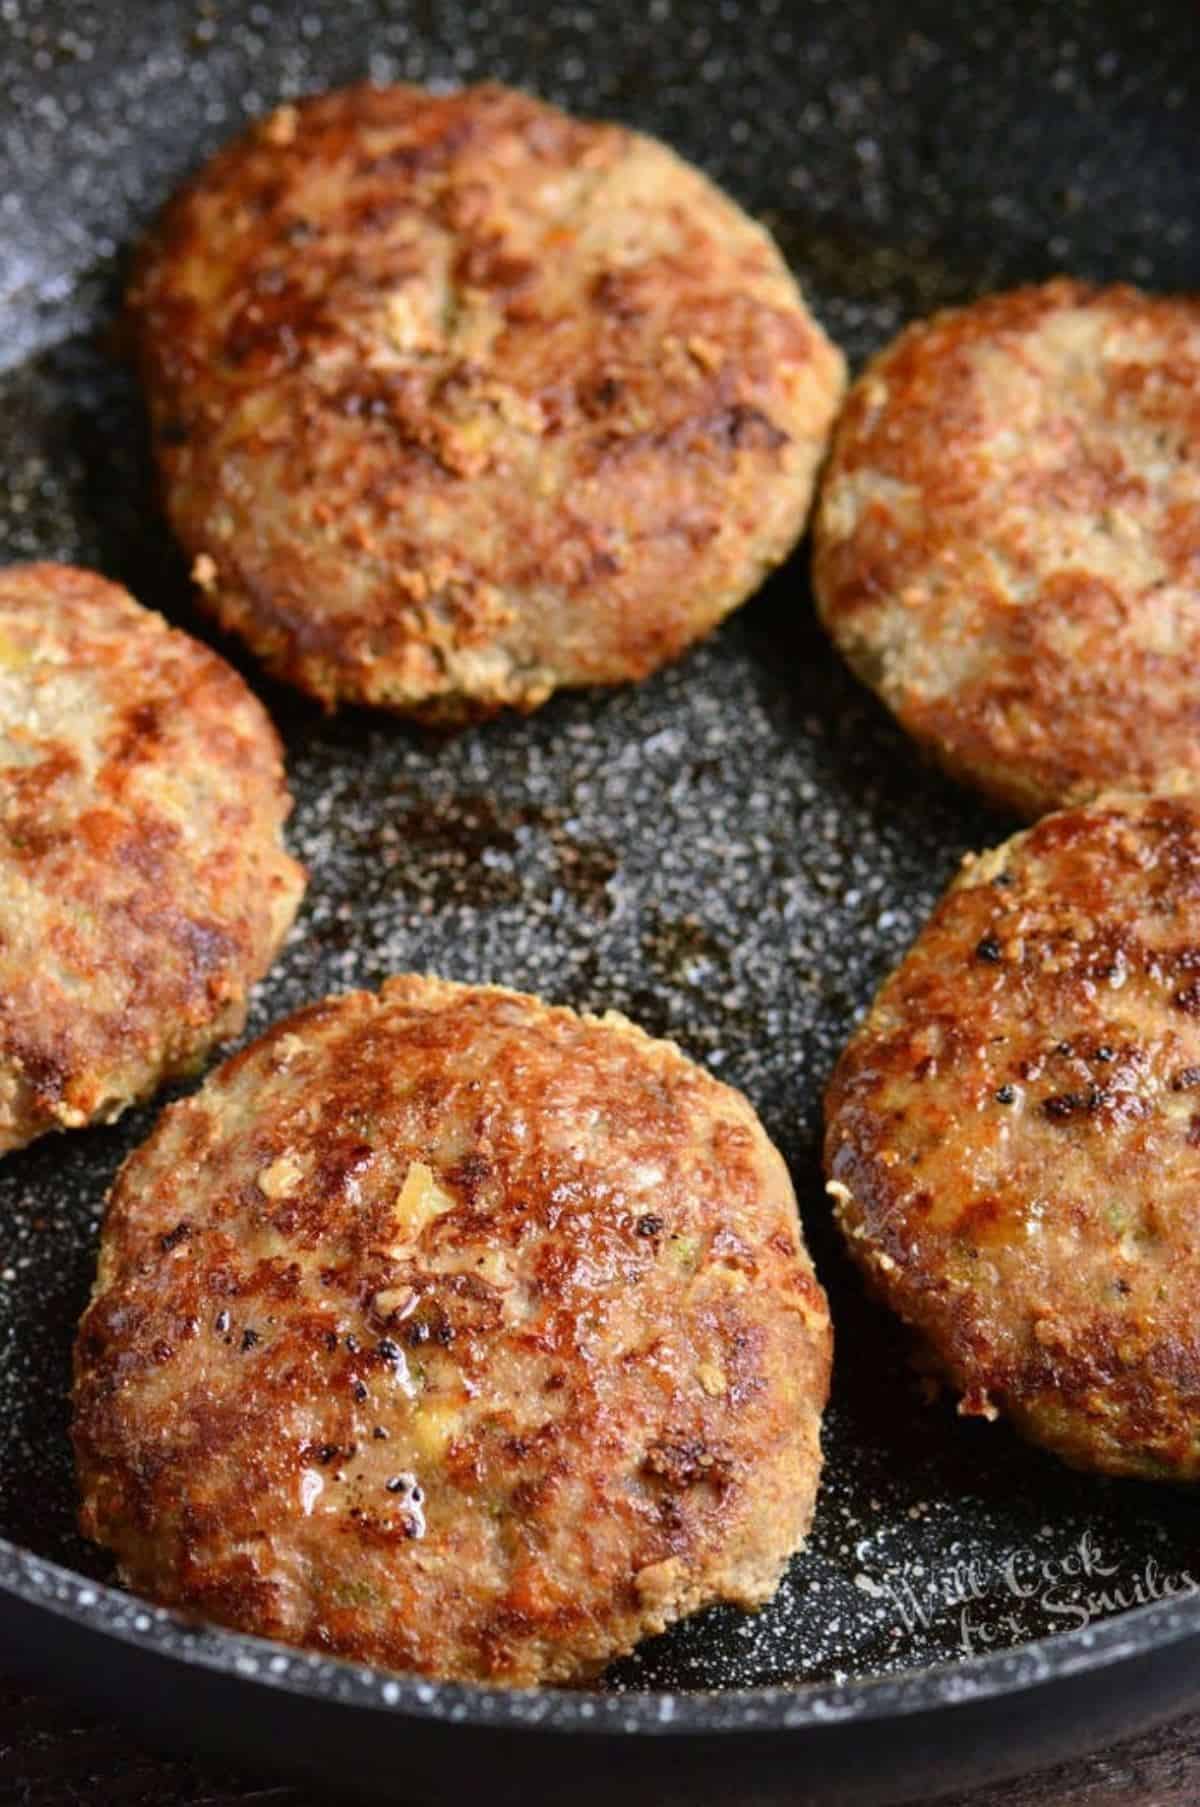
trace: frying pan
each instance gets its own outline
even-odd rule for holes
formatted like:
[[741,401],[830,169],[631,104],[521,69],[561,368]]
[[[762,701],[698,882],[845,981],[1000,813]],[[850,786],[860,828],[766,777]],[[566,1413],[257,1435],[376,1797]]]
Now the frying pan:
[[[426,1802],[485,1786],[490,1801],[885,1802],[935,1793],[1067,1755],[1167,1716],[1200,1696],[1200,1550],[1192,1501],[1162,1489],[1088,1479],[921,1394],[902,1333],[864,1299],[831,1234],[816,1158],[820,1092],[838,1045],[963,854],[1011,828],[922,766],[883,713],[851,680],[814,626],[802,551],[735,620],[680,664],[635,690],[558,698],[537,715],[435,741],[366,713],[328,719],[244,665],[284,732],[297,802],[291,841],[314,875],[299,930],[257,999],[249,1032],[311,997],[411,967],[522,986],[582,1007],[618,1006],[749,1092],[788,1159],[839,1332],[826,1479],[812,1538],[772,1605],[755,1618],[717,1609],[646,1646],[591,1690],[511,1694],[391,1677],[192,1624],[127,1597],[75,1531],[66,1408],[71,1332],[90,1283],[102,1196],[122,1155],[146,1134],[156,1106],[111,1127],[45,1141],[0,1166],[0,1656],[7,1669],[128,1716],[159,1743],[223,1751],[381,1802]],[[0,35],[0,557],[56,556],[95,565],[195,632],[185,572],[156,512],[137,396],[109,333],[126,247],[178,179],[231,132],[278,99],[362,75],[450,83],[488,74],[660,133],[771,224],[826,324],[857,362],[914,313],[1059,269],[1177,289],[1197,284],[1195,8],[1188,4],[908,4],[571,0],[545,5],[246,4],[246,0],[2,0]]]

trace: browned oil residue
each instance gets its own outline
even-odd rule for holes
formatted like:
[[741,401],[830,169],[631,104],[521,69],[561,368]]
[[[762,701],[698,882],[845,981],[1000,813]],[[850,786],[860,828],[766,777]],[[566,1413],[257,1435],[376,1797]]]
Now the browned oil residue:
[[620,867],[616,854],[604,844],[580,840],[568,830],[563,813],[543,806],[499,804],[480,793],[408,802],[368,834],[368,849],[388,874],[390,884],[420,897],[427,906],[441,908],[454,903],[485,907],[516,901],[525,891],[521,869],[526,829],[543,835],[555,860],[557,882],[579,906],[600,917],[611,914],[613,902],[608,886]]

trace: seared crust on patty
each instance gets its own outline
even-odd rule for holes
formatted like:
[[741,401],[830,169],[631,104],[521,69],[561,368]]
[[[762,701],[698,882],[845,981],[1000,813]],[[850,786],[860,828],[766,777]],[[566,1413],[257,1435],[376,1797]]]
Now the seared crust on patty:
[[1144,788],[1176,768],[1200,774],[1200,697],[1193,679],[1200,647],[1200,298],[1153,298],[1129,287],[1102,288],[1060,280],[987,298],[912,326],[871,365],[852,390],[836,435],[814,526],[816,596],[828,630],[864,680],[875,688],[908,731],[957,775],[1001,803],[1030,816],[1121,783]]
[[843,361],[813,320],[769,235],[663,144],[617,126],[582,122],[528,96],[490,84],[442,96],[409,86],[351,88],[283,107],[211,161],[170,205],[143,251],[129,297],[170,514],[212,611],[275,671],[330,704],[345,698],[446,719],[541,702],[555,687],[636,680],[672,658],[743,600],[797,540],[844,379]]
[[967,866],[880,995],[840,1060],[828,1091],[826,1162],[840,1224],[874,1288],[914,1329],[963,1397],[960,1411],[1008,1414],[1023,1433],[1082,1468],[1193,1482],[1200,1475],[1200,798],[1183,781],[1152,797],[1115,793],[1055,815]]
[[281,828],[289,808],[278,738],[258,701],[222,659],[95,574],[49,563],[0,569],[0,1153],[50,1130],[113,1117],[166,1078],[192,1069],[212,1045],[242,1027],[249,986],[265,972],[292,920],[303,889],[303,872],[282,849]]
[[86,1533],[113,1548],[132,1587],[245,1630],[407,1671],[518,1684],[587,1675],[681,1614],[718,1598],[756,1604],[769,1595],[811,1520],[830,1358],[828,1310],[802,1244],[787,1171],[744,1098],[618,1016],[584,1018],[513,992],[402,976],[375,994],[336,996],[294,1015],[223,1066],[196,1096],[173,1106],[120,1174],[108,1209],[96,1291],[78,1336],[75,1433]]

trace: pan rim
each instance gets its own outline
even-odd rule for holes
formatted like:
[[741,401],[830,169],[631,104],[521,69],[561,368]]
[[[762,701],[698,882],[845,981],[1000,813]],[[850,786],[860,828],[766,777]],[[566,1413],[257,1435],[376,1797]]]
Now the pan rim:
[[1200,1636],[1200,1588],[1128,1609],[1111,1617],[1012,1647],[907,1671],[827,1682],[674,1692],[504,1688],[407,1676],[299,1649],[196,1620],[84,1575],[0,1537],[0,1597],[14,1599],[57,1620],[180,1666],[224,1674],[254,1687],[362,1711],[429,1723],[516,1731],[646,1737],[810,1732],[849,1723],[865,1725],[990,1701],[1129,1662]]

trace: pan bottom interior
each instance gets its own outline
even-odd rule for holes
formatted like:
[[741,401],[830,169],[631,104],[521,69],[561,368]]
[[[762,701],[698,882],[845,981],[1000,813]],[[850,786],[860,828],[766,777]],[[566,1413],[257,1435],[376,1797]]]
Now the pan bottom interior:
[[[826,1468],[813,1535],[769,1607],[754,1615],[715,1608],[645,1646],[610,1671],[611,1688],[675,1690],[850,1678],[925,1666],[1063,1631],[1189,1586],[1200,1572],[1191,1503],[1171,1491],[1074,1475],[997,1427],[957,1419],[951,1401],[926,1398],[902,1332],[863,1298],[832,1234],[816,1161],[820,1086],[857,1010],[906,944],[963,850],[1007,831],[918,763],[876,706],[854,686],[813,626],[798,560],[708,645],[637,691],[559,699],[531,721],[498,722],[445,741],[363,715],[329,719],[269,685],[225,644],[269,703],[284,733],[297,804],[288,838],[313,875],[299,930],[258,996],[248,1034],[309,998],[413,968],[513,984],[583,1008],[619,1007],[748,1091],[790,1163],[813,1252],[832,1299],[837,1336],[836,1380],[825,1432]],[[111,1574],[75,1531],[68,1402],[72,1334],[91,1282],[103,1195],[122,1156],[144,1136],[159,1107],[150,1104],[112,1127],[46,1139],[0,1165],[0,1535],[99,1579]],[[185,576],[154,512],[133,385],[94,337],[75,338],[0,377],[0,463],[12,473],[0,520],[10,554],[65,557],[96,565],[196,632]]]

